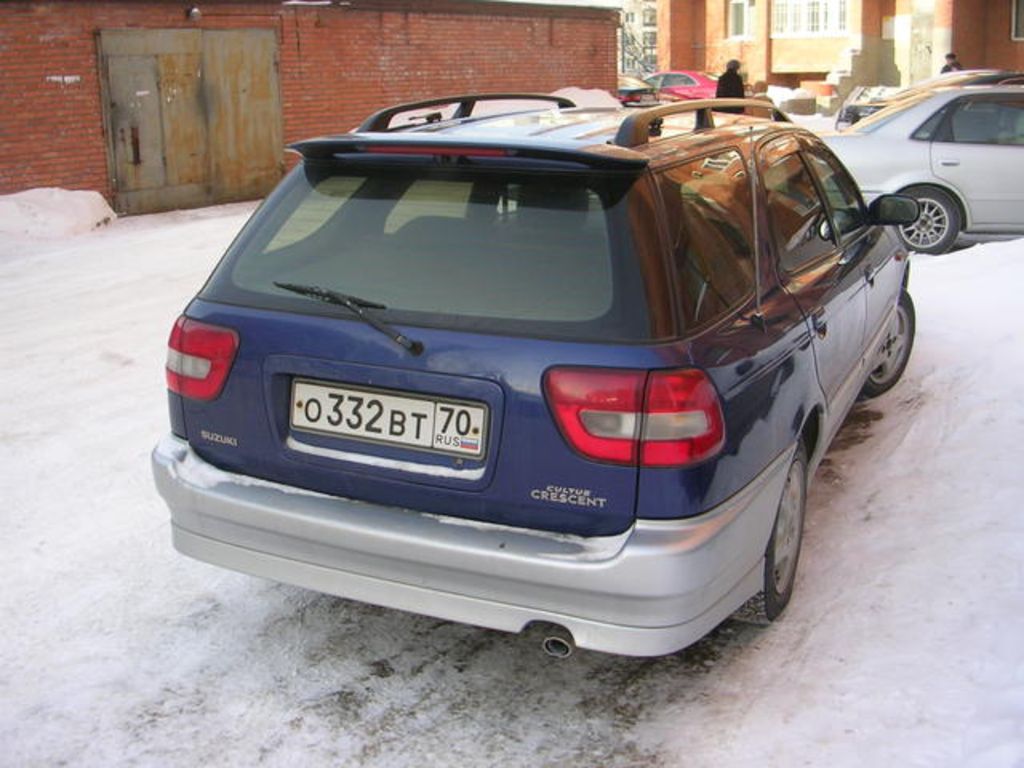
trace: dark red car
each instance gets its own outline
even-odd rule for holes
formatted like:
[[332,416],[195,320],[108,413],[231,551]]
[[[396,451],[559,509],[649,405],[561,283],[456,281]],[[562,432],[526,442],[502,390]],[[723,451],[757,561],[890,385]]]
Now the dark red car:
[[659,103],[658,90],[639,78],[622,74],[618,75],[617,98],[624,106],[653,106]]
[[658,90],[659,96],[662,100],[686,100],[714,98],[716,94],[717,78],[702,72],[692,71],[667,71],[654,74],[645,78],[645,82]]

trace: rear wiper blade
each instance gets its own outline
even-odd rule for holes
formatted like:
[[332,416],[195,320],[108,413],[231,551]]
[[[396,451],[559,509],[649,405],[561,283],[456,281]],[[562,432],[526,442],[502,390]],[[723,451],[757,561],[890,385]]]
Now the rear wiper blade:
[[421,342],[410,339],[384,322],[366,313],[364,309],[386,309],[385,305],[340,292],[314,285],[305,285],[274,281],[274,285],[285,290],[325,302],[345,307],[370,326],[384,334],[415,356],[421,355],[424,348]]

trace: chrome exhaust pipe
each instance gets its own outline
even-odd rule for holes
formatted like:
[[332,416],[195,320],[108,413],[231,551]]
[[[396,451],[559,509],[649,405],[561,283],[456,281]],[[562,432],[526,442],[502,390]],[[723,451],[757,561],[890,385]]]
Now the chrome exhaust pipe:
[[545,654],[551,657],[559,659],[565,659],[572,655],[575,647],[571,635],[566,636],[560,635],[552,635],[545,638],[542,642],[542,648]]

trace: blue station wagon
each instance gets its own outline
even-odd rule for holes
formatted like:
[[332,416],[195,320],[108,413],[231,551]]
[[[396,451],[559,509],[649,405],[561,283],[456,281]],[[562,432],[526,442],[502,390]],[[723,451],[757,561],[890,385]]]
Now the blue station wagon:
[[500,94],[464,96],[394,106],[369,117],[355,132],[295,143],[301,162],[257,210],[171,331],[167,364],[171,428],[152,453],[156,485],[170,508],[175,547],[189,556],[228,568],[365,602],[516,633],[536,623],[553,627],[544,649],[559,656],[577,646],[638,657],[671,653],[694,642],[742,607],[770,621],[780,614],[793,593],[809,479],[855,399],[885,392],[901,378],[915,333],[905,253],[889,225],[910,223],[918,214],[916,201],[889,194],[866,206],[849,174],[820,140],[762,101],[693,101],[640,110],[578,108],[561,97]]

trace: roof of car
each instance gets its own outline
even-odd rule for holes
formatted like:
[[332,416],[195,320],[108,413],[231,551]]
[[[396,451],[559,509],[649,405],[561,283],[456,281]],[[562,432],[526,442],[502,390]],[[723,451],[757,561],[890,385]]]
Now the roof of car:
[[697,70],[661,70],[646,77],[652,77],[660,75],[675,74],[680,74],[694,76],[694,75],[710,79],[716,79],[716,76],[709,73]]
[[[590,166],[619,169],[640,168],[660,158],[670,138],[675,151],[680,140],[696,147],[719,141],[725,136],[745,136],[788,124],[788,118],[770,102],[754,100],[705,100],[674,103],[646,109],[574,107],[547,97],[558,109],[524,109],[513,101],[527,102],[542,97],[526,94],[511,95],[505,100],[478,95],[448,98],[391,107],[369,116],[357,130],[348,134],[312,139],[294,144],[291,148],[309,158],[371,152],[400,154],[404,150],[417,150],[413,154],[442,153],[443,149],[455,145],[471,154],[504,152],[543,159],[575,161]],[[724,114],[715,110],[729,105],[764,111],[771,119],[739,114]],[[499,101],[498,108],[508,110],[487,114],[473,114],[478,102]],[[424,111],[472,101],[468,109],[457,108],[453,115]],[[395,118],[410,114],[414,121],[392,125]]]
[[919,81],[911,85],[908,89],[939,87],[943,85],[997,83],[1004,79],[1020,76],[1024,73],[1016,71],[999,69],[980,69],[960,70],[945,73]]
[[904,89],[884,95],[871,98],[857,100],[855,104],[869,104],[874,105],[891,103],[902,100],[922,92],[936,91],[945,88],[979,86],[994,87],[1001,84],[1006,80],[1024,78],[1024,72],[1005,70],[963,70],[937,76],[920,81]]
[[930,114],[947,103],[966,95],[998,96],[1006,94],[1024,95],[1024,85],[951,85],[932,89],[923,89],[902,99],[888,103],[881,109],[868,116],[846,129],[829,137],[858,135],[878,130],[906,130],[908,121],[915,128],[918,121],[922,120],[922,113]]
[[649,88],[650,87],[642,78],[630,75],[619,74],[617,80],[618,84],[621,88],[624,85]]
[[916,94],[920,99],[915,103],[922,103],[938,99],[952,99],[967,94],[995,95],[1004,94],[1019,94],[1024,92],[1024,84],[994,85],[987,85],[971,84],[969,85],[952,85],[929,89]]

